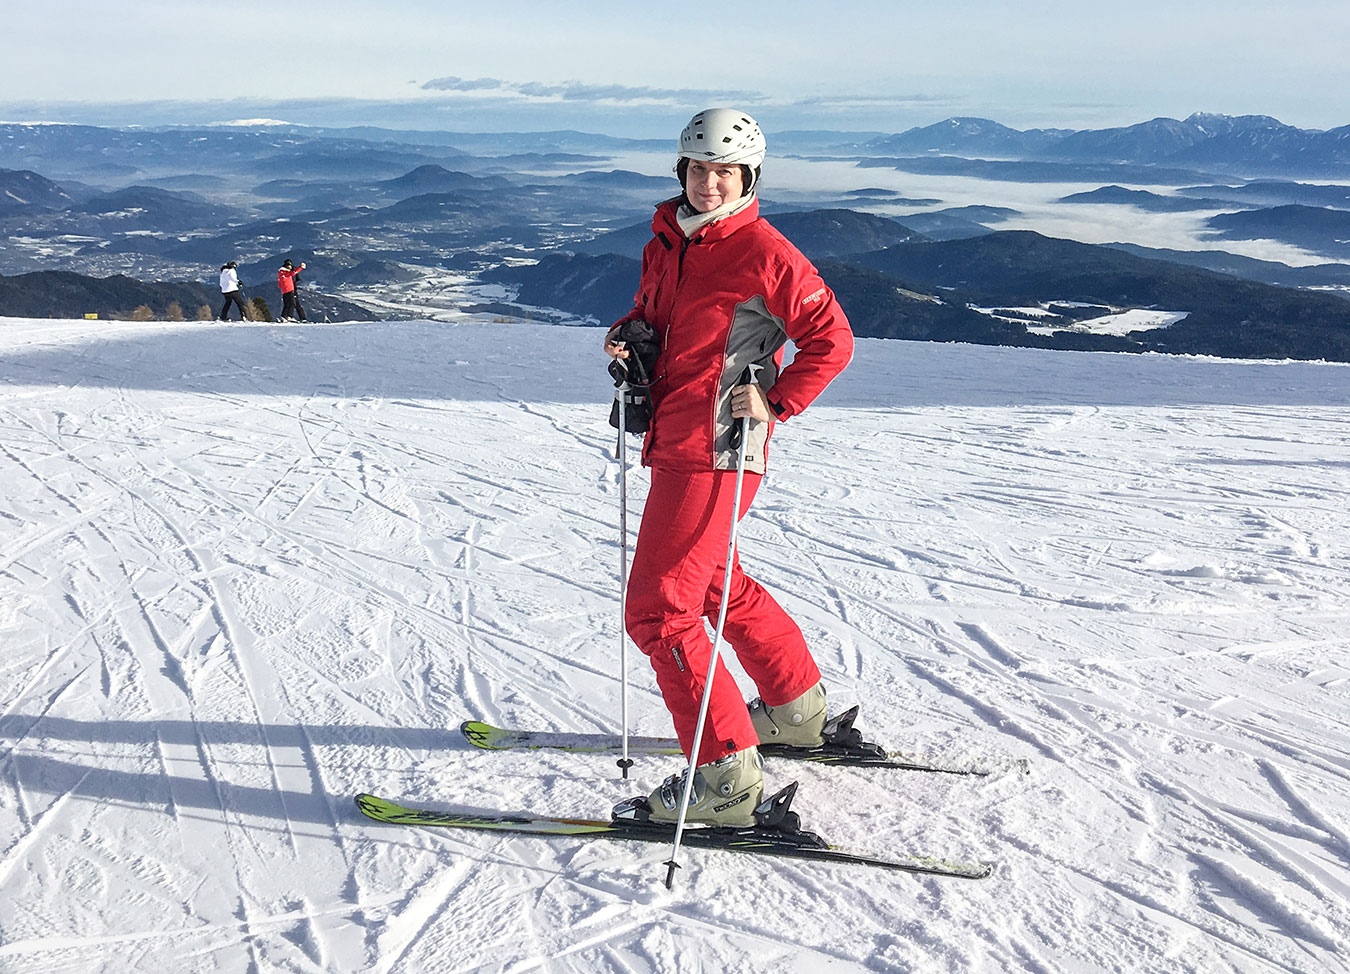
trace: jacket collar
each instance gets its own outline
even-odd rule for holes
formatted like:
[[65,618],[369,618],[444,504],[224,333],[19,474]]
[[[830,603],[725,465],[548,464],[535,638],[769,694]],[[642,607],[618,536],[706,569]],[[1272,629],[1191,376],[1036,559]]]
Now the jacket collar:
[[757,196],[752,195],[749,202],[721,217],[687,234],[680,224],[681,197],[667,200],[658,205],[652,224],[654,234],[669,229],[679,236],[691,240],[700,239],[709,241],[723,238],[759,218],[759,204]]

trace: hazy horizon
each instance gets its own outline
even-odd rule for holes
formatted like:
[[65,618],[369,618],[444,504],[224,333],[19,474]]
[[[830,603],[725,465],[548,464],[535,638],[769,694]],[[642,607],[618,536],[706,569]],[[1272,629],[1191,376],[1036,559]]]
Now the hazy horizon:
[[[0,125],[70,124],[118,129],[201,128],[225,127],[262,128],[272,125],[334,130],[372,128],[398,132],[443,132],[449,134],[497,134],[572,131],[623,139],[674,142],[685,116],[632,109],[580,117],[578,113],[553,110],[516,111],[502,117],[483,109],[464,109],[450,116],[428,115],[425,106],[354,99],[317,99],[310,101],[262,102],[77,102],[21,103],[0,101]],[[1185,112],[1143,115],[1109,123],[1076,125],[1048,121],[1040,124],[1021,124],[997,113],[945,112],[915,118],[901,127],[863,129],[835,124],[814,115],[796,116],[785,110],[760,111],[755,116],[767,133],[824,132],[873,137],[891,135],[957,118],[982,118],[1017,130],[1044,129],[1082,130],[1124,128],[1164,117],[1182,120],[1194,114],[1243,115],[1271,115],[1260,111],[1219,112],[1200,104]],[[1323,127],[1301,126],[1275,114],[1277,121],[1307,130],[1324,131],[1344,127],[1347,122]]]

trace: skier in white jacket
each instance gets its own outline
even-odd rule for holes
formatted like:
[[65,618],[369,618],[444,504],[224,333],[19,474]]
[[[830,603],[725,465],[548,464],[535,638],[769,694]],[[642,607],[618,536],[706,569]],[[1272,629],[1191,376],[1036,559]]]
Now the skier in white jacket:
[[243,301],[237,274],[237,261],[230,261],[221,266],[220,281],[220,287],[224,297],[224,302],[219,317],[223,321],[228,321],[231,302],[237,304],[240,314],[240,320],[248,320],[248,315]]

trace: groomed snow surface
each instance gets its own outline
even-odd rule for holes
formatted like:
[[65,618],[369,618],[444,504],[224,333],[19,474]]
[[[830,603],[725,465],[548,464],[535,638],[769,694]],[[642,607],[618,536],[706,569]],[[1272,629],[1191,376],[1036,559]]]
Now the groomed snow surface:
[[[290,326],[5,320],[0,324],[0,969],[9,972],[1161,972],[1342,972],[1350,959],[1350,368],[1334,365],[1243,362],[861,341],[855,363],[812,409],[778,430],[769,481],[743,526],[742,559],[803,624],[837,708],[860,703],[868,736],[902,749],[995,768],[984,780],[770,762],[770,786],[797,778],[804,822],[840,845],[998,861],[992,879],[950,880],[686,849],[673,893],[662,887],[667,847],[385,827],[359,817],[351,797],[362,790],[439,807],[594,816],[677,768],[669,760],[642,759],[626,784],[609,756],[474,752],[456,734],[466,717],[553,731],[618,731],[618,468],[598,330],[473,321]],[[633,731],[669,734],[669,723],[643,658],[633,652]],[[630,472],[634,528],[647,478]]]

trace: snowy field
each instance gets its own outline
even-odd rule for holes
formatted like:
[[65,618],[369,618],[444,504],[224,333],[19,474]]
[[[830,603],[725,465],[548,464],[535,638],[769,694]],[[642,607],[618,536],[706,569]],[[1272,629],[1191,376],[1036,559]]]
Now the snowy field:
[[[1345,972],[1350,956],[1350,368],[861,341],[855,363],[816,406],[778,431],[770,479],[743,528],[743,562],[795,613],[815,648],[837,708],[860,702],[867,734],[896,748],[994,766],[986,780],[770,763],[770,786],[798,778],[804,823],[842,845],[998,861],[989,880],[946,880],[687,849],[674,892],[663,889],[665,847],[426,831],[371,824],[351,804],[362,789],[441,807],[596,816],[676,768],[644,758],[625,784],[610,757],[473,752],[455,730],[468,716],[548,730],[618,730],[618,484],[599,331],[476,321],[299,326],[9,320],[0,325],[0,972],[1057,972]],[[654,683],[638,656],[631,698],[635,732],[670,732]],[[633,472],[633,508],[640,509],[646,476]]]

